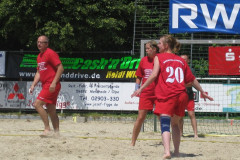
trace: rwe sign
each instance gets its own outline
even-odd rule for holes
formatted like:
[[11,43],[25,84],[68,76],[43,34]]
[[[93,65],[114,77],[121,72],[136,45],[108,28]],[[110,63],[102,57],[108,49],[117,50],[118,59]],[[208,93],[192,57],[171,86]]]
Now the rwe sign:
[[221,33],[240,34],[240,25],[239,21],[240,17],[239,15],[240,5],[240,0],[210,0],[212,1],[201,0],[195,1],[197,0],[170,0],[170,14],[169,23],[170,21],[169,27],[170,33],[203,32],[217,32]]

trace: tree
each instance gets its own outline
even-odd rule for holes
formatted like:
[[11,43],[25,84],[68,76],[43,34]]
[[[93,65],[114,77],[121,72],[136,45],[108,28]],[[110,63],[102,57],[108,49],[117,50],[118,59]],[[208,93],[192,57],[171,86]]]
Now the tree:
[[55,50],[64,52],[69,51],[102,51],[131,50],[133,29],[134,11],[134,1],[128,0],[103,0],[99,1],[95,0],[86,0],[82,1],[68,0],[57,0],[59,1],[46,0],[42,1],[38,0],[2,0],[0,3],[0,20],[1,24],[0,29],[0,42],[1,40],[0,48],[6,50],[17,50],[21,49],[28,50],[36,50],[36,40],[38,36],[43,34],[49,37],[50,41],[50,46]]

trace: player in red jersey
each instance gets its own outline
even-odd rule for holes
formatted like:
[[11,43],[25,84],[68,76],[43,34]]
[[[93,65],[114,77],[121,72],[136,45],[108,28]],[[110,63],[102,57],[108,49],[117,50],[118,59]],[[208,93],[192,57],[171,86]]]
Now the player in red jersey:
[[160,115],[161,130],[162,134],[162,139],[164,147],[164,152],[163,159],[171,159],[170,148],[170,122],[172,129],[172,136],[174,147],[174,155],[179,157],[179,149],[181,136],[180,135],[179,122],[180,118],[184,116],[185,112],[185,107],[188,101],[188,96],[186,92],[185,84],[191,83],[196,89],[200,91],[204,99],[207,98],[210,100],[214,99],[205,93],[196,79],[193,75],[190,69],[187,64],[183,59],[178,56],[173,54],[178,52],[180,48],[180,43],[178,43],[176,39],[170,35],[165,35],[160,38],[158,46],[161,54],[158,54],[154,59],[154,66],[153,71],[151,75],[143,85],[136,91],[132,95],[132,97],[140,94],[142,90],[150,84],[156,79],[157,79],[155,90],[155,94],[157,98],[156,102],[156,106],[154,112],[156,115]]
[[[54,129],[55,135],[59,135],[59,119],[56,112],[56,103],[58,95],[59,92],[61,88],[60,79],[61,75],[64,71],[63,66],[61,62],[57,53],[48,47],[49,40],[48,37],[42,35],[38,38],[37,42],[37,46],[40,52],[37,58],[37,63],[38,65],[36,74],[34,78],[34,80],[29,90],[30,94],[32,94],[34,88],[40,80],[42,84],[42,89],[33,105],[39,114],[44,124],[44,131],[41,136],[46,136],[50,135],[50,129],[48,117],[48,113],[50,115],[51,121]],[[47,111],[47,113],[43,107],[43,105],[46,105]]]
[[[194,133],[194,138],[198,138],[197,127],[197,123],[194,110],[195,105],[194,100],[194,95],[193,91],[192,86],[188,87],[189,86],[186,86],[188,97],[189,98],[187,106],[185,106],[185,108],[188,112],[189,118],[190,116],[192,126]],[[183,136],[183,125],[184,123],[183,116],[180,120],[180,125],[179,123],[180,131],[181,136]],[[180,58],[182,58],[188,63],[189,63],[189,59],[188,55],[184,54],[180,56],[182,57]],[[193,75],[195,75],[195,71],[194,69],[190,67],[191,71],[192,71]]]
[[[156,99],[154,92],[155,84],[153,81],[147,88],[146,88],[141,92],[139,100],[139,105],[138,116],[133,129],[133,132],[131,145],[135,147],[135,143],[138,136],[143,122],[148,112],[153,110],[154,102]],[[154,59],[154,58],[159,51],[157,44],[154,40],[153,40],[146,43],[145,47],[147,55],[141,59],[140,63],[136,72],[136,77],[137,75],[136,81],[135,90],[139,89],[141,84],[143,85],[147,79],[151,74],[153,69]]]

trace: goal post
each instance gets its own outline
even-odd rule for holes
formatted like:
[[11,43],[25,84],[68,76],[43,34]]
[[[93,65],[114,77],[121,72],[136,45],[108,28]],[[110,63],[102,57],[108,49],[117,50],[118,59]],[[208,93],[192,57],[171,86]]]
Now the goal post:
[[[179,44],[191,44],[189,45],[196,44],[211,44],[209,45],[218,44],[224,45],[228,44],[232,44],[237,45],[235,44],[240,44],[240,39],[230,39],[232,40],[221,39],[215,40],[217,39],[204,40],[200,39],[202,40],[181,40],[183,39],[177,41],[181,43]],[[140,56],[141,58],[145,56],[145,44],[149,41],[151,40],[149,39],[147,40],[141,40],[140,51]],[[157,42],[160,40],[158,39],[153,39]],[[192,56],[192,53],[191,54]]]

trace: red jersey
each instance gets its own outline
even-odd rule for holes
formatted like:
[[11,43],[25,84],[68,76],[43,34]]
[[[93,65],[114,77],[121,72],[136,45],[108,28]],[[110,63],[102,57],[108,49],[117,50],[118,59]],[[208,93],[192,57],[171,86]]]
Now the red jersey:
[[162,53],[157,55],[158,57],[160,68],[160,73],[157,82],[155,90],[155,94],[157,98],[158,99],[165,100],[178,95],[182,93],[182,92],[186,92],[186,89],[185,84],[194,81],[195,78],[190,69],[188,65],[185,61],[185,60],[178,56],[174,54],[170,53]]
[[56,68],[57,65],[61,64],[61,62],[57,53],[51,49],[50,48],[46,48],[48,49],[43,53],[39,53],[39,54],[37,58],[37,62],[38,66],[37,68],[40,74],[40,80],[42,84],[42,85],[46,85],[45,84],[50,86],[56,74],[57,69]]
[[[144,84],[151,74],[153,70],[154,59],[152,59],[146,56],[141,59],[140,63],[136,72],[136,76],[141,77],[142,79],[142,85]],[[155,86],[155,82],[152,82],[150,85],[143,90],[142,91],[140,95],[140,97],[151,98],[155,98],[154,90]]]

